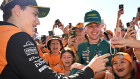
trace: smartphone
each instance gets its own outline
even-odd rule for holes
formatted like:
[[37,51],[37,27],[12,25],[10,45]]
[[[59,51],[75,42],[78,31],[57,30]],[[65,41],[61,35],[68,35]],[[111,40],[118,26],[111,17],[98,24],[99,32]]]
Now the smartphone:
[[71,28],[72,24],[70,22],[69,24],[69,28]]
[[138,9],[138,12],[140,12],[140,6]]
[[55,22],[55,26],[56,25],[59,27],[62,25],[59,19],[58,18]]
[[134,21],[136,18],[137,17],[133,17],[132,21]]
[[42,43],[45,44],[46,44],[46,35],[42,35],[41,38]]
[[49,36],[53,36],[53,31],[48,31],[49,35]]
[[124,14],[124,8],[123,4],[120,4],[119,7],[120,12],[121,10],[121,14]]
[[123,8],[123,4],[121,4],[118,6],[120,7],[118,8],[123,10],[124,6]]
[[130,28],[130,23],[129,22],[126,24],[128,28],[129,26]]
[[70,34],[72,37],[72,38],[76,37],[76,31],[75,30],[71,30],[70,33]]
[[121,31],[127,31],[127,28],[121,28]]
[[[130,24],[129,22],[127,23],[127,30],[129,30],[130,29],[130,27],[133,27],[133,29],[135,29],[135,27],[131,25]],[[131,33],[131,34],[134,34],[134,33]],[[132,30],[130,30],[131,32]],[[128,27],[129,27],[129,28]]]

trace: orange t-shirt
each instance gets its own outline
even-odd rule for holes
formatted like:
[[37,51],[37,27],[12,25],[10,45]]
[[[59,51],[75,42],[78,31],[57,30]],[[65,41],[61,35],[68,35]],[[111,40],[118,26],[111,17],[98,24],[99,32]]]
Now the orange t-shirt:
[[41,49],[47,53],[48,52],[49,52],[51,51],[47,48],[43,48]]
[[62,54],[54,55],[49,53],[45,53],[44,55],[43,53],[43,58],[46,62],[47,60],[47,62],[52,69],[53,69],[53,67],[60,63],[61,63],[60,55]]
[[43,58],[43,53],[40,48],[41,47],[37,46],[38,47],[38,51],[41,58]]
[[65,69],[63,64],[61,63],[59,64],[58,64],[53,68],[53,72],[54,71],[58,73],[65,73]]
[[68,42],[66,41],[63,42],[63,47],[66,47],[68,44]]

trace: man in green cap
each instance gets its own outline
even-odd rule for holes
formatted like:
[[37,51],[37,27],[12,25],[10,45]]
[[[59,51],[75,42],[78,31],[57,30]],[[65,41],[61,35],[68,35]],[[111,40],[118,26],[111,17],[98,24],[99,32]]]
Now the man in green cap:
[[[82,43],[78,46],[78,49],[77,54],[78,58],[77,63],[84,64],[82,65],[87,65],[91,60],[94,56],[98,55],[99,56],[103,55],[107,53],[110,53],[110,45],[106,40],[100,39],[101,35],[101,18],[99,13],[95,10],[92,10],[88,12],[85,15],[84,20],[85,26],[85,30],[88,36],[89,41]],[[106,63],[106,68],[112,69],[110,68],[112,68],[111,65],[111,57],[109,57],[109,62]],[[95,78],[99,78],[100,79],[105,76],[105,72],[104,70],[101,74],[103,73],[102,77],[99,73],[99,75],[95,75]],[[73,69],[73,72],[72,70],[71,74],[75,73],[78,69]]]
[[[3,0],[3,2],[0,8],[3,12],[3,17],[4,21],[0,21],[0,79],[89,79],[94,76],[94,72],[98,72],[105,69],[104,63],[108,61],[107,59],[103,59],[109,56],[107,54],[101,57],[99,57],[95,59],[93,59],[93,61],[80,72],[75,75],[68,77],[56,76],[58,75],[54,72],[52,70],[45,61],[39,55],[36,43],[35,42],[32,37],[33,35],[33,28],[40,24],[38,17],[45,17],[48,13],[50,9],[51,8],[45,7],[39,7],[36,2],[36,0]],[[99,68],[98,65],[101,64],[101,65]],[[103,60],[102,62],[98,60]]]

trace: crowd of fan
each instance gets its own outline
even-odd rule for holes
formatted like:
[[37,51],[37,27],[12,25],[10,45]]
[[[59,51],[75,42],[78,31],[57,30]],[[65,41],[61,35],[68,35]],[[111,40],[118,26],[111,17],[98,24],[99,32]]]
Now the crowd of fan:
[[[94,57],[102,55],[106,53],[110,53],[111,57],[109,58],[109,62],[105,64],[106,66],[106,70],[101,72],[96,73],[94,77],[96,79],[103,79],[101,78],[110,79],[114,79],[112,78],[119,79],[126,79],[130,78],[131,79],[140,78],[140,54],[139,38],[140,40],[139,30],[140,24],[138,24],[140,20],[140,12],[137,13],[135,17],[131,21],[126,24],[127,28],[124,26],[120,18],[122,16],[123,12],[123,8],[120,8],[118,12],[117,23],[115,28],[114,26],[114,33],[110,30],[106,29],[107,25],[104,23],[103,19],[101,20],[100,14],[95,10],[90,11],[86,13],[84,18],[84,23],[80,22],[75,26],[72,26],[72,23],[70,23],[65,27],[64,28],[64,24],[61,23],[59,19],[56,20],[52,28],[52,31],[50,31],[48,36],[42,35],[41,38],[38,38],[38,34],[36,29],[35,28],[34,35],[34,40],[35,40],[37,44],[40,57],[42,57],[54,71],[58,73],[58,75],[62,75],[67,76],[73,74],[77,72],[77,70],[84,68],[90,61]],[[56,28],[58,28],[62,30],[64,34],[61,36],[56,36],[54,30]],[[90,14],[96,14],[99,19],[88,19]],[[139,27],[136,31],[135,27]]]

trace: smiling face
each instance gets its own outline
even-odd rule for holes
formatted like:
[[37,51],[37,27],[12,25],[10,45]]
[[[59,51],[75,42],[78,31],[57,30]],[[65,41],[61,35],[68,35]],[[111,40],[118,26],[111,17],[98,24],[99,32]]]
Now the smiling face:
[[101,28],[100,24],[94,23],[90,23],[90,24],[86,26],[86,32],[88,35],[90,40],[98,40],[100,37],[101,32]]
[[72,55],[68,52],[65,52],[62,56],[61,58],[62,62],[63,63],[65,67],[70,67],[74,59]]
[[20,20],[19,18],[20,22],[20,29],[29,34],[32,36],[33,36],[33,31],[34,27],[35,27],[40,24],[39,20],[38,19],[38,9],[30,6],[26,6],[26,8],[25,9],[20,11],[20,18],[19,16]]
[[131,76],[131,72],[133,68],[131,63],[127,60],[123,58],[117,58],[119,59],[115,59],[112,63],[113,65],[113,69],[117,76],[119,76],[121,78],[130,78]]
[[85,33],[83,29],[75,28],[76,33],[76,37],[79,38],[84,38],[85,34]]
[[60,40],[54,40],[56,39],[52,40],[51,39],[50,48],[52,52],[52,54],[59,54],[59,52],[62,46],[61,45],[59,41]]

